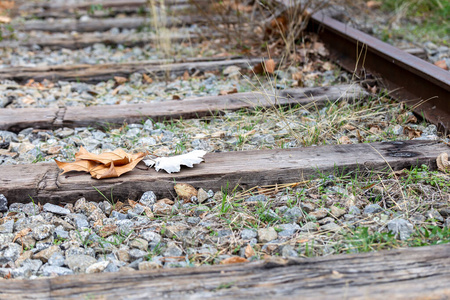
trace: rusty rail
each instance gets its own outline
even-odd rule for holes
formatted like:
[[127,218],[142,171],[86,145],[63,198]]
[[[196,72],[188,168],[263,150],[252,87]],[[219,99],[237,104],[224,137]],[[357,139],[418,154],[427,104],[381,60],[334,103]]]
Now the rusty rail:
[[437,126],[439,130],[446,134],[450,132],[450,72],[444,70],[360,31],[356,30],[319,12],[311,16],[310,30],[318,33],[323,42],[329,46],[331,58],[345,69],[356,74],[369,74],[377,78],[381,78],[384,85],[389,91],[392,97],[407,104],[418,114]]

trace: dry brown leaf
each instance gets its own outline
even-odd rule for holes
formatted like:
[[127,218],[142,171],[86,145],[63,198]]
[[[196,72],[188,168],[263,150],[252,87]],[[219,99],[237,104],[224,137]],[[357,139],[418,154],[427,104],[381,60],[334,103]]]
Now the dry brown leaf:
[[272,74],[275,72],[276,64],[274,60],[272,59],[270,59],[264,62],[264,68],[267,73]]
[[221,264],[230,264],[241,263],[250,262],[245,258],[237,256],[233,256],[223,260],[222,262],[221,260]]
[[444,152],[440,154],[439,154],[436,160],[437,165],[438,169],[439,170],[443,172],[449,172],[450,170],[450,163],[448,160],[448,154]]
[[329,54],[328,51],[323,43],[319,42],[315,42],[313,48],[319,55],[323,56],[327,56]]
[[184,73],[182,78],[186,81],[190,79],[190,76],[188,71],[186,70]]
[[118,85],[119,84],[125,84],[123,83],[127,82],[127,78],[118,76],[114,76],[114,78]]
[[258,64],[253,68],[253,72],[256,74],[272,74],[275,72],[276,64],[274,60],[273,59],[269,59],[269,60],[262,62]]
[[343,137],[339,138],[339,143],[342,144],[352,144],[351,139],[346,136],[341,136]]
[[15,4],[15,1],[0,1],[0,10],[6,10],[14,8]]
[[323,69],[327,71],[329,71],[333,69],[333,65],[329,62],[325,62],[322,66]]
[[219,93],[219,95],[226,95],[238,93],[238,91],[235,87],[234,89],[226,91],[227,90],[221,90]]
[[26,235],[32,231],[31,228],[25,228],[21,230],[14,236],[13,243],[18,239],[21,239],[26,236]]
[[168,205],[173,205],[174,203],[174,201],[173,201],[168,198],[165,198],[158,200],[157,203],[164,203]]
[[437,61],[433,64],[440,68],[445,69],[443,70],[448,70],[448,66],[445,60],[441,60]]
[[0,23],[9,23],[11,22],[11,18],[7,16],[0,16]]
[[144,79],[146,83],[151,84],[153,81],[153,79],[148,75],[144,73],[143,76]]
[[134,154],[129,154],[121,149],[117,149],[112,152],[108,152],[98,155],[88,152],[84,147],[80,147],[79,152],[75,154],[75,162],[62,162],[55,160],[59,168],[63,169],[63,173],[74,171],[82,171],[89,172],[92,177],[99,179],[118,177],[123,174],[132,170],[147,154],[142,152]]
[[340,128],[350,131],[355,130],[356,128],[355,126],[348,124],[344,125]]
[[379,134],[383,131],[381,129],[378,125],[374,125],[370,127],[369,132],[371,132],[373,134]]
[[252,248],[250,244],[248,244],[245,249],[245,257],[247,258],[251,257],[255,255],[255,252],[253,248]]
[[406,135],[411,139],[416,138],[421,136],[422,132],[421,130],[414,129],[408,126],[405,126],[403,132]]
[[191,185],[186,183],[177,183],[174,187],[176,193],[181,199],[186,200],[190,200],[193,196],[197,197],[198,193],[196,189]]
[[369,9],[379,9],[381,7],[382,3],[378,1],[368,1],[366,4]]
[[391,173],[391,175],[394,175],[398,177],[403,177],[408,175],[408,173],[407,169],[401,169],[403,170],[398,170]]

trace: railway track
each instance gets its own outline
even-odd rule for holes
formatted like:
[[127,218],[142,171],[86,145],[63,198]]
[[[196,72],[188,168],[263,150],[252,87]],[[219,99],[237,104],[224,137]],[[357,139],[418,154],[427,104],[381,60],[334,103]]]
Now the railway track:
[[[450,127],[450,73],[394,48],[328,17],[319,12],[312,15],[308,30],[326,45],[333,61],[352,73],[363,84],[287,88],[279,83],[270,93],[265,88],[274,84],[262,82],[260,92],[247,92],[228,89],[224,93],[184,99],[177,94],[166,100],[149,101],[144,97],[137,103],[119,97],[116,102],[129,101],[124,105],[104,105],[91,99],[103,94],[121,95],[125,82],[138,86],[166,81],[166,89],[174,88],[169,83],[176,78],[218,77],[233,71],[248,78],[270,58],[224,54],[222,50],[210,57],[195,56],[170,59],[134,60],[93,64],[47,64],[43,66],[15,66],[11,63],[0,69],[0,77],[6,90],[16,93],[0,111],[0,130],[8,133],[3,135],[1,155],[14,161],[18,154],[13,149],[31,145],[23,137],[25,133],[44,136],[48,132],[66,131],[76,145],[82,144],[85,131],[112,133],[133,124],[128,130],[145,127],[149,119],[162,139],[150,147],[165,146],[164,136],[168,131],[154,126],[166,122],[197,121],[202,118],[213,124],[216,116],[235,118],[237,112],[245,110],[254,112],[315,107],[317,111],[330,104],[346,106],[375,96],[362,88],[375,83],[385,88],[392,97],[413,107],[416,116],[434,124],[445,138]],[[157,296],[184,297],[188,293],[197,297],[226,298],[247,295],[303,295],[308,297],[325,298],[343,291],[351,298],[379,297],[394,293],[400,298],[450,294],[447,285],[450,247],[442,245],[422,248],[381,251],[374,254],[352,254],[303,260],[271,258],[264,262],[226,266],[161,270],[147,270],[139,265],[140,273],[104,273],[92,275],[81,274],[40,280],[1,281],[0,298],[48,298],[111,297],[111,289],[118,298]],[[351,174],[356,177],[378,172],[391,172],[424,165],[436,170],[436,157],[442,153],[449,153],[448,145],[438,140],[397,140],[363,143],[359,130],[355,130],[360,143],[349,145],[330,145],[284,149],[272,145],[270,149],[246,151],[208,151],[204,163],[176,174],[155,173],[140,167],[118,178],[97,181],[87,176],[75,174],[62,174],[53,162],[31,164],[26,160],[0,166],[0,191],[12,205],[33,201],[42,205],[49,203],[72,209],[80,205],[79,198],[101,203],[109,192],[114,190],[114,198],[124,202],[128,199],[138,201],[144,192],[153,191],[158,199],[174,199],[174,183],[188,183],[197,189],[205,187],[217,192],[232,187],[251,191],[257,186],[293,186],[329,174]],[[39,51],[92,47],[97,43],[137,47],[150,43],[160,43],[160,37],[138,34],[133,30],[151,22],[148,18],[135,15],[147,10],[146,1],[110,1],[68,4],[56,2],[51,4],[27,3],[17,9],[20,14],[29,14],[42,19],[17,22],[18,38],[14,45],[3,42],[2,47],[37,49],[33,55],[41,55]],[[208,40],[208,34],[194,30],[196,26],[203,29],[207,22],[202,16],[192,14],[188,1],[179,0],[165,3],[173,10],[187,13],[166,20],[169,27],[187,26],[194,48]],[[82,105],[66,106],[62,100],[47,103],[34,101],[28,95],[50,91],[57,82],[61,95],[66,81],[76,82],[81,88],[77,96]],[[10,265],[0,269],[4,277],[24,277]],[[186,46],[185,31],[173,32],[171,41]],[[199,144],[208,136],[219,139],[228,133],[220,132],[196,138]],[[91,18],[82,22],[72,17],[92,12]],[[15,214],[4,213],[2,221],[5,225]],[[111,33],[114,27],[130,30],[130,33]],[[163,234],[161,222],[155,225],[164,238],[173,238]],[[173,230],[174,241],[187,242],[177,237],[180,233]],[[236,133],[236,143],[248,136]],[[29,258],[36,258],[39,252],[28,251]],[[167,279],[176,277],[177,289]],[[53,157],[60,157],[65,152],[58,149]],[[313,122],[307,114],[302,123]],[[50,266],[48,257],[42,260],[46,267]],[[275,62],[283,62],[282,57],[273,57]],[[40,38],[36,30],[47,32]],[[57,18],[71,18],[63,23]],[[75,38],[67,31],[77,31]],[[308,283],[304,278],[317,278]],[[102,10],[95,15],[92,8]],[[288,123],[281,114],[277,118]],[[45,249],[56,249],[54,244]],[[169,255],[167,259],[180,260]],[[127,16],[118,18],[123,11]]]

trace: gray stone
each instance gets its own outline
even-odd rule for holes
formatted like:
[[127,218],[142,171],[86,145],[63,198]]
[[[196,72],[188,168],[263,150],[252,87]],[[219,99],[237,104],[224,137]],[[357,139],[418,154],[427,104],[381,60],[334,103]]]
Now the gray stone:
[[81,216],[76,216],[74,219],[75,225],[78,230],[82,230],[83,228],[87,228],[89,227],[89,223],[86,218],[80,217]]
[[141,234],[141,237],[149,242],[154,242],[159,243],[161,240],[162,239],[160,235],[159,234],[152,231],[146,231]]
[[354,206],[350,206],[349,208],[349,212],[347,212],[351,215],[357,215],[361,214],[361,210],[356,206],[352,205]]
[[28,203],[24,205],[23,204],[22,211],[25,213],[29,216],[35,216],[39,214],[39,207],[33,203]]
[[331,213],[334,217],[338,218],[342,216],[346,213],[345,209],[342,209],[338,207],[334,206],[332,206],[331,209]]
[[262,228],[258,230],[258,239],[260,243],[267,243],[271,241],[276,239],[279,236],[273,227],[268,227],[270,228]]
[[89,274],[96,273],[100,273],[104,271],[108,265],[109,263],[109,261],[100,261],[102,262],[98,262],[91,265],[86,269],[86,273]]
[[141,197],[139,201],[142,205],[152,208],[152,206],[156,203],[157,199],[157,198],[153,191],[146,191]]
[[16,261],[19,257],[22,251],[22,250],[21,246],[15,243],[10,243],[6,245],[0,245],[1,246],[0,257],[0,264],[5,264],[7,263]]
[[53,225],[41,225],[32,229],[32,237],[38,241],[45,239],[52,235],[55,228],[55,226]]
[[0,232],[0,246],[3,245],[4,245],[13,241],[15,235],[11,233],[5,233],[1,234]]
[[107,215],[111,215],[113,207],[112,207],[111,203],[107,202],[109,201],[104,201],[99,204],[99,208]]
[[126,235],[130,234],[133,231],[134,225],[133,221],[128,219],[124,219],[126,220],[118,220],[116,223],[119,229],[119,233]]
[[96,222],[100,220],[102,220],[106,218],[106,216],[100,208],[95,208],[90,214],[88,218],[88,221],[91,221]]
[[66,215],[70,214],[70,211],[67,209],[50,203],[46,203],[43,207],[43,209],[45,212],[49,212],[60,215]]
[[157,141],[152,137],[143,137],[138,140],[137,144],[144,146],[149,146],[156,145],[157,143]]
[[22,264],[22,266],[26,268],[31,270],[33,274],[36,274],[39,269],[43,264],[42,261],[33,259],[26,259]]
[[209,194],[204,190],[201,187],[198,191],[198,196],[197,194],[198,201],[199,203],[203,203],[204,202],[210,198]]
[[142,238],[137,238],[132,240],[131,240],[129,245],[131,249],[132,248],[135,248],[143,251],[147,251],[148,249],[148,241]]
[[267,200],[267,196],[262,194],[258,195],[256,195],[248,197],[245,201],[246,202],[254,203],[259,202],[266,202]]
[[341,227],[335,223],[333,221],[332,223],[328,223],[320,227],[320,228],[322,231],[339,232],[341,229]]
[[50,257],[48,260],[48,265],[61,267],[62,266],[64,265],[65,259],[62,254],[61,252],[54,252]]
[[278,232],[278,237],[283,238],[291,237],[293,235],[298,231],[300,230],[300,226],[299,225],[294,223],[295,224],[281,224],[276,227],[282,231]]
[[325,209],[318,209],[308,214],[308,217],[311,217],[315,219],[315,220],[319,220],[324,218],[328,215],[328,211]]
[[228,237],[232,235],[234,233],[231,230],[225,229],[224,230],[220,230],[216,233],[219,235],[217,235],[219,238]]
[[383,209],[379,206],[381,205],[375,204],[368,204],[364,209],[364,213],[367,214],[375,214],[383,211]]
[[6,197],[2,194],[0,194],[0,212],[6,212],[8,209],[8,201]]
[[140,270],[149,270],[158,269],[162,268],[162,263],[159,261],[143,261],[139,263],[138,268]]
[[[138,270],[139,268],[139,264],[145,260],[142,258],[138,258],[140,259],[137,259],[132,262],[127,266],[125,266],[134,270]],[[122,267],[121,271],[123,269]]]
[[414,231],[413,226],[413,225],[406,220],[404,219],[396,219],[392,220],[387,223],[388,229],[390,231],[395,235],[399,235],[401,240],[405,240],[408,239],[413,232]]
[[298,257],[298,255],[297,251],[294,250],[293,246],[289,245],[284,245],[282,249],[281,254],[284,257]]
[[202,220],[198,217],[190,217],[187,219],[187,223],[191,225],[196,225]]
[[11,233],[13,232],[14,224],[14,220],[10,220],[8,221],[7,221],[1,225],[0,226],[0,233]]
[[12,132],[0,130],[0,136],[4,142],[17,142],[18,140],[18,135]]
[[315,204],[310,202],[301,202],[300,205],[300,207],[304,212],[309,213],[313,211],[314,211],[315,207]]
[[298,221],[303,215],[303,214],[302,210],[298,207],[294,207],[286,210],[285,214],[284,212],[284,217],[287,221],[294,222],[298,222]]
[[65,230],[56,228],[54,232],[54,237],[57,239],[69,239],[69,233],[66,231]]
[[328,223],[332,223],[336,220],[335,219],[330,217],[326,217],[316,222],[319,223],[317,224],[324,225]]
[[257,232],[255,230],[249,229],[243,229],[241,233],[241,238],[244,240],[249,240],[257,237]]
[[120,262],[112,261],[111,261],[105,269],[104,272],[118,272],[119,270],[119,266],[122,266],[118,263]]
[[129,251],[129,255],[131,260],[133,261],[138,259],[142,259],[144,257],[148,254],[146,251],[144,251],[137,249],[133,249]]
[[75,273],[71,270],[71,269],[63,267],[57,266],[52,266],[48,265],[46,266],[45,266],[41,269],[42,275],[47,276],[57,275],[60,276],[67,275],[71,275]]
[[444,219],[440,213],[434,209],[430,209],[425,213],[425,217],[428,219],[434,219],[443,223]]
[[153,124],[152,120],[149,119],[145,121],[143,128],[144,130],[149,131],[153,130]]
[[72,255],[66,258],[65,263],[74,273],[85,273],[87,268],[97,262],[96,259],[91,256],[87,255],[84,255],[80,254],[82,255]]
[[38,259],[42,261],[43,263],[47,263],[50,258],[57,253],[61,253],[59,246],[55,245],[48,247],[45,249],[36,253],[33,255],[33,259]]
[[439,209],[439,212],[442,217],[450,217],[450,208],[446,207],[445,208]]
[[163,256],[168,257],[178,257],[183,255],[183,251],[178,247],[174,245],[171,245],[164,251]]
[[300,231],[306,232],[317,231],[318,229],[318,225],[314,222],[309,222],[305,223],[301,228]]
[[450,217],[446,219],[443,226],[447,228],[450,228]]
[[395,125],[392,129],[393,134],[398,135],[404,134],[403,133],[404,129],[403,128],[401,125]]
[[125,220],[129,217],[127,215],[116,211],[112,211],[111,216],[112,218],[116,218],[118,220]]

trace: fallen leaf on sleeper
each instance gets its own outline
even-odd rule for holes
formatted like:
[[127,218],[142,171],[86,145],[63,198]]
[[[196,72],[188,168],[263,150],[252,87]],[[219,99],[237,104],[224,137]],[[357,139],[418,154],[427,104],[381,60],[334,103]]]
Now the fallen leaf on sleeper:
[[222,264],[230,264],[241,263],[250,262],[245,258],[237,256],[234,256],[232,257],[227,258],[220,262]]
[[185,154],[176,156],[166,157],[159,157],[155,159],[146,159],[142,161],[149,167],[154,167],[156,171],[164,170],[168,173],[180,172],[181,168],[181,164],[182,165],[192,168],[194,164],[200,164],[203,160],[203,156],[208,152],[201,150],[195,150]]
[[71,171],[82,171],[90,173],[92,177],[99,179],[118,177],[123,174],[132,170],[148,153],[141,152],[134,154],[130,154],[121,149],[117,149],[112,152],[106,152],[99,155],[88,152],[85,148],[81,146],[79,152],[75,154],[75,162],[62,162],[55,160],[59,168],[63,170],[62,174]]

